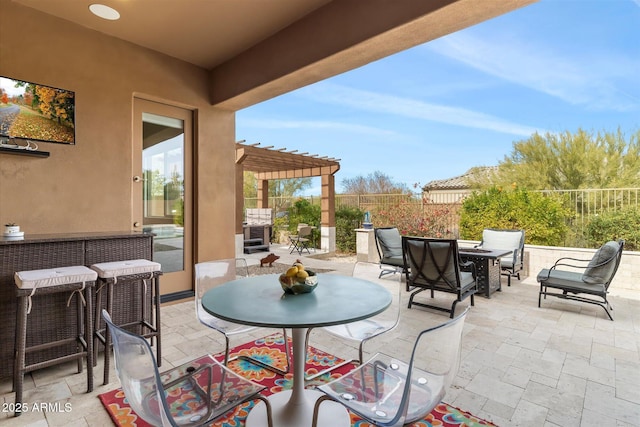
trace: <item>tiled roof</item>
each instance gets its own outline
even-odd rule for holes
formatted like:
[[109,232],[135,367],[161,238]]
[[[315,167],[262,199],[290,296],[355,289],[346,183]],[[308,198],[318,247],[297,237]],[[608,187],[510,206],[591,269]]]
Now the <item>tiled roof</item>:
[[492,166],[490,167],[474,167],[470,169],[462,175],[450,178],[438,180],[432,180],[423,186],[423,191],[441,190],[450,189],[452,190],[457,189],[470,189],[469,181],[472,179],[476,180],[483,175],[487,175],[497,169],[497,166]]

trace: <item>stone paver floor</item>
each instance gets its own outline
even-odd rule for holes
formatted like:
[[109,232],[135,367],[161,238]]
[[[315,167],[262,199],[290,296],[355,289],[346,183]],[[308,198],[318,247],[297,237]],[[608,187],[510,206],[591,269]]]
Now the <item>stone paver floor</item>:
[[[513,279],[511,288],[503,281],[503,291],[493,294],[491,300],[477,296],[465,324],[461,364],[457,378],[445,398],[446,402],[502,426],[640,426],[640,295],[633,299],[616,296],[614,283],[611,300],[616,321],[610,321],[600,307],[552,299],[543,300],[543,308],[537,308],[538,287],[533,276],[519,281]],[[14,399],[10,379],[0,380],[1,426],[111,426],[112,422],[96,396],[118,386],[118,380],[112,372],[110,385],[102,386],[102,364],[101,360],[94,372],[96,387],[92,393],[86,393],[86,376],[76,372],[74,363],[36,371],[25,377],[24,403],[31,405],[42,402],[55,404],[41,411],[32,411],[14,419],[8,410]],[[163,369],[181,363],[197,355],[222,351],[225,346],[223,336],[200,325],[195,316],[192,301],[162,306]],[[403,338],[418,330],[446,320],[446,315],[415,307],[410,310],[406,308],[407,293],[403,293],[400,325],[394,330],[374,339],[365,346],[366,355],[370,355],[378,351],[403,353]],[[336,273],[350,274],[354,259],[321,259],[311,256],[289,255],[286,246],[272,245],[271,250],[282,257],[278,262],[289,263],[300,257],[310,267],[333,268]],[[337,339],[321,330],[312,333],[311,345],[345,358],[357,358],[357,343]],[[259,328],[248,336],[234,337],[232,346],[277,331]],[[256,253],[244,256],[254,265],[268,253]],[[450,306],[451,295],[437,295],[436,299]]]

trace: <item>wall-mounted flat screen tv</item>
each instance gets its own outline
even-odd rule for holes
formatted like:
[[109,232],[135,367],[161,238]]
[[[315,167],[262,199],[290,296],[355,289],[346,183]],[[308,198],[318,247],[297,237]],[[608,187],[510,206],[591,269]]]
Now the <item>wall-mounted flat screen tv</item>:
[[30,82],[8,78],[0,76],[0,137],[18,138],[37,141],[51,142],[69,144],[75,144],[75,92]]

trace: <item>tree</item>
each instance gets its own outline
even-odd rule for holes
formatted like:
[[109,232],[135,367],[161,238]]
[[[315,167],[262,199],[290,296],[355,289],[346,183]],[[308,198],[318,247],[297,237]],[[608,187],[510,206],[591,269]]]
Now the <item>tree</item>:
[[306,189],[311,187],[312,183],[312,178],[293,178],[291,179],[278,179],[269,181],[269,196],[278,197],[282,198],[291,197]]
[[[312,185],[312,178],[294,178],[290,179],[283,179],[269,180],[269,186],[268,193],[269,197],[276,198],[272,207],[277,212],[282,209],[282,204],[288,201],[287,199],[295,196]],[[257,188],[258,190],[258,182],[254,173],[245,170],[244,175],[243,194],[245,198],[253,198],[258,197]]]
[[500,163],[498,170],[490,181],[492,185],[507,187],[513,184],[530,189],[569,189],[635,187],[640,186],[640,129],[632,134],[627,142],[619,128],[616,133],[606,132],[590,133],[580,129],[574,134],[567,131],[560,134],[547,133],[543,136],[536,132],[530,139],[514,142],[513,152]]
[[244,171],[243,176],[243,194],[245,198],[257,198],[257,181],[254,173],[246,171]]
[[[291,179],[281,179],[269,180],[269,188],[268,192],[270,197],[291,197],[304,190],[312,186],[312,182],[311,178],[293,178]],[[258,187],[258,182],[254,173],[245,170],[243,177],[244,182],[243,189],[244,197],[258,197],[257,191]]]
[[407,185],[400,183],[393,182],[390,177],[380,171],[376,171],[365,177],[360,175],[353,178],[349,178],[343,179],[342,184],[345,194],[397,194],[408,193],[409,189]]

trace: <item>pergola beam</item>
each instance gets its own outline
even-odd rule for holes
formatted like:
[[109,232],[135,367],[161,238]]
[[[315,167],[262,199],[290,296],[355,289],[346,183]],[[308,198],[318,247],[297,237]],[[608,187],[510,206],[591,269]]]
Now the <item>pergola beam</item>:
[[256,178],[260,180],[283,179],[313,177],[325,175],[334,175],[340,168],[339,164],[334,166],[318,167],[298,169],[268,172],[255,173]]

